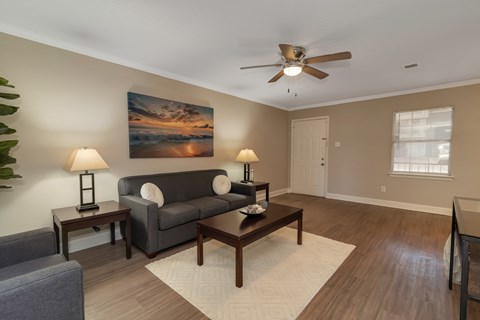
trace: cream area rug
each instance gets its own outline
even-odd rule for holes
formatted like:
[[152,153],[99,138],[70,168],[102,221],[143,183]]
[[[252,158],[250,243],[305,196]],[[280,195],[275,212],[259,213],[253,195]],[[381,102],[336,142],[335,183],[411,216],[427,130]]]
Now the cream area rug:
[[354,249],[354,246],[304,232],[302,245],[297,245],[297,230],[285,227],[243,248],[243,288],[235,287],[235,249],[213,239],[204,243],[204,264],[198,267],[196,259],[196,246],[161,260],[150,263],[145,267],[211,319],[228,320],[251,319],[295,319]]

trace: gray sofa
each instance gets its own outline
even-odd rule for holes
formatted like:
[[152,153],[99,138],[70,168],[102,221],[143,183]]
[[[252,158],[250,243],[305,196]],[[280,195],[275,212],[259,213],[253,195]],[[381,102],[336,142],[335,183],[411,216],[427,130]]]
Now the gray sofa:
[[63,255],[56,253],[56,243],[54,231],[48,228],[43,228],[35,230],[7,236],[0,237],[0,319],[75,320],[84,319],[83,270],[77,261],[66,261]]
[[[150,259],[155,257],[158,251],[192,239],[196,237],[196,221],[243,207],[256,202],[256,192],[254,186],[233,182],[229,193],[222,195],[216,195],[212,188],[213,179],[218,175],[228,175],[226,171],[221,169],[202,170],[134,176],[121,178],[118,183],[119,202],[131,208],[132,243],[144,251]],[[164,205],[159,208],[157,203],[144,199],[140,195],[140,190],[143,184],[149,182],[155,184],[162,191],[164,199]],[[121,223],[121,231],[124,236],[124,223]]]

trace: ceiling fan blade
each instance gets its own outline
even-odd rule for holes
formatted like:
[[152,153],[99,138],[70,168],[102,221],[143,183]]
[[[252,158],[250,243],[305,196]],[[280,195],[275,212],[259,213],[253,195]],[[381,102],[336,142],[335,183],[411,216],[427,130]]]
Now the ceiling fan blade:
[[279,44],[279,46],[282,52],[283,57],[288,61],[291,60],[295,60],[295,55],[293,46],[288,44]]
[[240,67],[241,70],[250,69],[266,67],[278,67],[283,65],[279,63],[277,64],[260,65],[252,66]]
[[350,52],[347,51],[331,54],[307,58],[303,60],[303,63],[308,64],[312,64],[331,61],[342,60],[350,59],[352,56]]
[[328,74],[322,71],[316,69],[309,66],[305,65],[302,70],[304,72],[310,75],[319,79],[327,78]]
[[268,83],[272,83],[277,81],[279,79],[284,75],[283,68],[281,71],[276,74],[273,78],[268,81]]

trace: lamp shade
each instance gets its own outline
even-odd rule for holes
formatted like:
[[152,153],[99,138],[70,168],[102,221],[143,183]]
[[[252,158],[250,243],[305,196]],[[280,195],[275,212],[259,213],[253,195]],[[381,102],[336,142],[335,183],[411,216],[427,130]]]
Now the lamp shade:
[[235,161],[239,162],[248,163],[255,162],[259,161],[259,158],[257,157],[252,149],[242,149],[236,158]]
[[64,167],[66,171],[83,171],[108,168],[108,165],[106,163],[95,149],[88,148],[84,148],[79,149],[75,149],[67,161]]

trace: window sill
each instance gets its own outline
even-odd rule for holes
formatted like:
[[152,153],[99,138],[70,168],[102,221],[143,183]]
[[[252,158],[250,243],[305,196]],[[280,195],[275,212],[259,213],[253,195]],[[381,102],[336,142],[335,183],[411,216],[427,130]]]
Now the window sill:
[[392,177],[407,178],[411,178],[424,179],[433,180],[452,181],[455,177],[451,175],[445,175],[425,174],[405,173],[393,172],[389,172],[388,175]]

